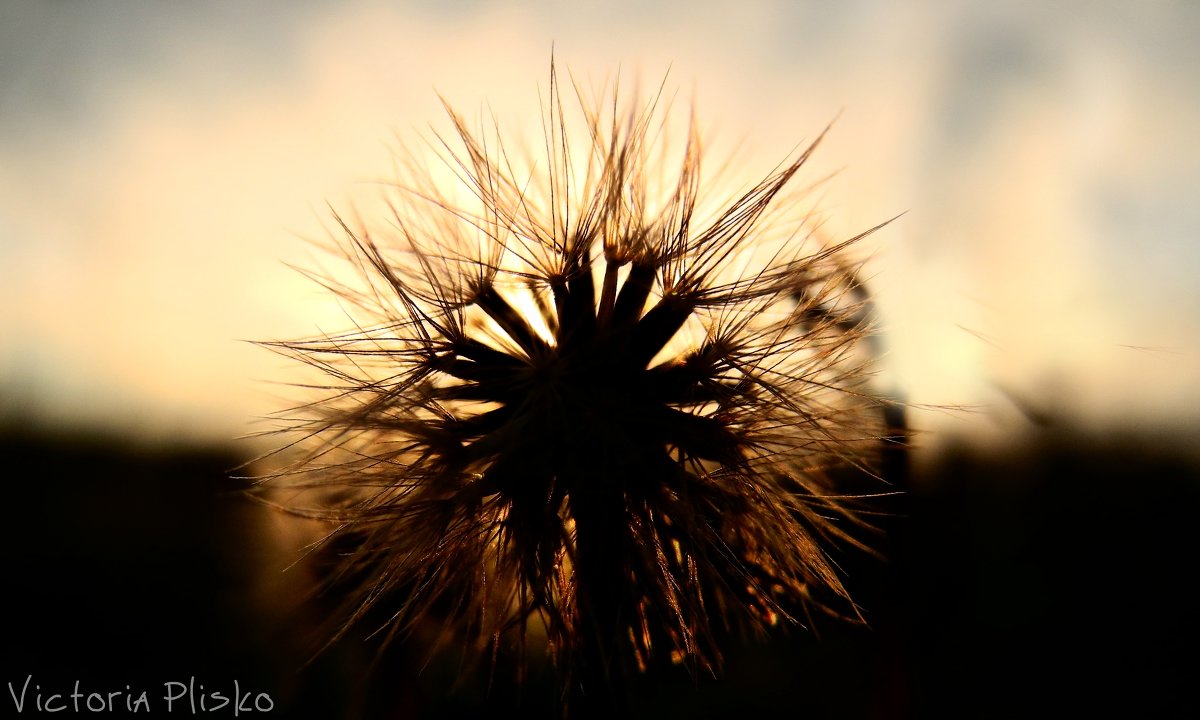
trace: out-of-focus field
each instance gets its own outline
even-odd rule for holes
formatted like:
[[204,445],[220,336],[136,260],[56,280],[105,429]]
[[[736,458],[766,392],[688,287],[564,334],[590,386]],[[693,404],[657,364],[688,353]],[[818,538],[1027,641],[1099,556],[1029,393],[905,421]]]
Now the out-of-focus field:
[[[1027,716],[1185,717],[1200,712],[1196,687],[1199,595],[1192,578],[1199,544],[1193,514],[1200,503],[1200,466],[1178,446],[1119,434],[1091,438],[1048,430],[1019,449],[1004,452],[953,446],[918,469],[878,544],[888,558],[839,557],[871,627],[817,620],[813,631],[735,645],[722,678],[652,677],[637,691],[640,717],[725,718],[758,711],[784,717],[857,718],[1005,718]],[[270,717],[476,717],[518,707],[527,718],[553,717],[556,705],[550,671],[536,664],[522,688],[514,687],[509,655],[502,651],[488,691],[488,671],[462,668],[454,651],[425,658],[423,637],[398,645],[371,671],[373,646],[361,630],[305,666],[320,631],[321,599],[306,597],[310,566],[291,566],[307,533],[238,495],[228,472],[242,460],[233,449],[202,447],[140,447],[119,438],[36,434],[9,426],[0,441],[8,486],[2,550],[7,568],[3,679],[18,690],[29,674],[44,691],[70,692],[77,679],[83,692],[148,689],[153,709],[162,711],[163,683],[194,681],[212,691],[268,692],[275,705]]]

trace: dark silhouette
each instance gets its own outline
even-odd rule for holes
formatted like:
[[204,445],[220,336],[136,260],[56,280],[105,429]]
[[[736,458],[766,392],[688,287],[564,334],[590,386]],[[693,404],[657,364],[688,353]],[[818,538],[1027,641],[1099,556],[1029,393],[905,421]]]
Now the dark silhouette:
[[[1200,498],[1200,468],[1182,444],[1142,441],[1121,432],[1101,438],[1049,432],[1007,454],[981,453],[963,444],[914,476],[899,517],[886,519],[885,560],[859,554],[838,557],[867,626],[817,619],[814,628],[740,641],[726,653],[725,673],[718,680],[669,667],[638,676],[630,691],[633,717],[723,718],[760,712],[772,717],[863,718],[1002,718],[1034,716],[1195,717],[1200,706],[1195,686],[1199,599],[1193,577],[1199,543],[1191,516]],[[310,579],[303,564],[280,575],[285,555],[263,523],[275,514],[244,500],[226,474],[241,458],[225,448],[162,448],[149,452],[118,438],[9,432],[0,441],[9,490],[4,535],[6,606],[3,680],[19,686],[29,674],[45,689],[81,680],[85,689],[150,688],[161,698],[162,683],[195,677],[209,688],[232,683],[270,693],[277,706],[268,718],[482,718],[515,708],[529,719],[557,716],[557,680],[547,666],[534,664],[518,688],[511,654],[501,647],[494,672],[486,666],[463,672],[461,648],[448,647],[428,662],[424,642],[396,642],[371,671],[378,644],[352,634],[308,666],[322,612],[297,589]],[[6,688],[0,704],[13,708]]]

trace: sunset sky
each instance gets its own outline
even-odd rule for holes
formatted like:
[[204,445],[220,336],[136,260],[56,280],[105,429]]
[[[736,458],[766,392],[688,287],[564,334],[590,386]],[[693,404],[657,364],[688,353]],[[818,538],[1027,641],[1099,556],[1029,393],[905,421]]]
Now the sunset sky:
[[331,211],[369,205],[393,171],[393,147],[449,128],[438,94],[471,119],[492,116],[516,138],[537,141],[551,55],[584,86],[657,87],[666,73],[683,109],[692,106],[715,158],[737,157],[729,172],[743,182],[761,176],[837,118],[805,177],[839,173],[819,190],[826,235],[842,239],[904,212],[865,247],[889,352],[886,367],[905,397],[916,405],[963,406],[971,411],[915,409],[914,424],[942,435],[1017,433],[1031,417],[1109,425],[1174,426],[1200,421],[1200,92],[1200,5],[1189,2],[510,2],[386,2],[382,0],[170,3],[6,1],[0,16],[0,415],[167,438],[227,439],[255,429],[251,419],[277,409],[288,362],[244,340],[297,338],[346,326],[337,304],[290,266],[314,267],[321,259],[302,238],[324,236]]

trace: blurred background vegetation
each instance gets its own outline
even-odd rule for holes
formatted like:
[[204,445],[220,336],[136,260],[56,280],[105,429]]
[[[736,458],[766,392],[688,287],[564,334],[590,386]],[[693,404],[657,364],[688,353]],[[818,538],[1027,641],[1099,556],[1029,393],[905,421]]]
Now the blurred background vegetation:
[[[869,626],[816,618],[811,629],[732,644],[724,677],[656,676],[637,689],[640,717],[720,718],[759,712],[788,718],[1006,718],[1028,716],[1190,717],[1200,710],[1196,689],[1200,594],[1193,579],[1199,550],[1194,512],[1200,504],[1200,464],[1175,443],[1127,432],[1098,436],[1048,428],[1002,451],[956,445],[913,472],[907,496],[891,505],[878,545],[885,559],[848,554],[838,557]],[[305,596],[312,576],[304,562],[292,567],[303,533],[241,495],[227,472],[242,460],[233,448],[190,445],[141,446],[126,437],[34,432],[8,424],[0,440],[9,488],[2,546],[7,572],[4,679],[20,683],[30,673],[47,688],[75,681],[103,690],[142,687],[159,694],[162,682],[196,680],[212,690],[233,684],[270,694],[277,704],[272,717],[363,718],[480,717],[513,707],[529,718],[555,716],[554,676],[538,661],[518,688],[508,652],[500,652],[495,670],[464,667],[453,650],[427,658],[428,633],[394,646],[372,670],[376,644],[355,633],[306,666],[322,628],[322,600]]]

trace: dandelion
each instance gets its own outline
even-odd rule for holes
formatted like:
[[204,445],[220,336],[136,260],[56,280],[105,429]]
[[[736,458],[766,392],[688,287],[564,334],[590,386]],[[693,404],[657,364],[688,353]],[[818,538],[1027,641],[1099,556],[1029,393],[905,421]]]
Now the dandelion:
[[828,553],[835,547],[860,545],[867,499],[842,487],[840,469],[872,470],[889,429],[870,385],[870,306],[847,242],[824,243],[790,186],[821,138],[757,183],[733,195],[709,192],[698,134],[690,124],[674,146],[669,105],[661,89],[649,103],[625,105],[615,89],[598,104],[577,87],[569,104],[552,67],[541,151],[512,151],[496,129],[475,129],[447,106],[455,131],[430,143],[452,181],[411,158],[382,223],[353,223],[339,216],[337,248],[357,271],[351,284],[316,275],[351,308],[355,323],[349,332],[269,345],[320,370],[319,396],[287,416],[305,456],[266,482],[315,492],[287,509],[331,523],[328,539],[344,549],[339,581],[353,580],[344,628],[381,609],[393,637],[432,619],[481,650],[540,637],[570,685],[598,699],[616,697],[634,675],[673,662],[716,671],[722,660],[717,634],[763,631],[817,609],[855,618],[856,610]]

